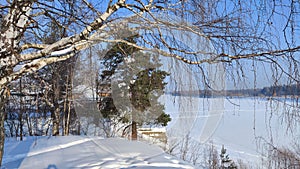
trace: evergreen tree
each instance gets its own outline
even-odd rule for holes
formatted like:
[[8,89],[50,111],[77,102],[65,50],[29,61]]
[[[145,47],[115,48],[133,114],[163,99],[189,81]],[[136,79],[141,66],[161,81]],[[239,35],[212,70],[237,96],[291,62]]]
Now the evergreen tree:
[[[99,103],[99,108],[104,118],[109,118],[118,116],[120,121],[130,123],[132,130],[132,139],[137,139],[137,125],[150,124],[159,124],[165,126],[171,119],[169,115],[164,113],[164,106],[157,100],[163,93],[164,88],[166,84],[164,80],[169,73],[158,69],[161,65],[159,62],[158,56],[152,55],[148,53],[139,52],[136,48],[127,45],[123,43],[116,43],[107,53],[104,57],[104,61],[103,63],[105,70],[101,73],[99,85],[100,86],[98,90],[100,94]],[[117,104],[117,109],[111,94],[101,94],[101,92],[106,91],[105,87],[110,89],[113,88],[120,91],[114,91],[114,95],[117,96],[118,101],[123,104]],[[125,40],[135,43],[135,36],[131,36]],[[113,76],[117,82],[118,86],[111,86]]]
[[223,144],[221,151],[220,157],[221,163],[221,169],[237,169],[237,167],[235,163],[230,159],[228,154],[226,154],[226,150],[227,151],[224,147],[224,146]]

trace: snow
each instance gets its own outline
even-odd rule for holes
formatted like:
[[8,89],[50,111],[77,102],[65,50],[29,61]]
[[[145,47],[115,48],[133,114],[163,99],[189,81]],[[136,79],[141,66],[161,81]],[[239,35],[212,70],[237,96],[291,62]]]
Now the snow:
[[[289,112],[299,112],[299,107],[293,109],[281,102],[274,100],[270,100],[263,98],[240,98],[224,99],[220,102],[220,98],[210,98],[166,96],[162,99],[166,106],[166,113],[170,114],[172,119],[167,128],[168,138],[180,140],[186,136],[183,134],[189,133],[192,140],[197,142],[203,147],[213,144],[216,148],[218,152],[224,144],[230,157],[235,161],[241,159],[248,164],[261,167],[261,162],[267,155],[266,148],[266,143],[271,143],[278,147],[286,147],[292,149],[295,141],[300,140],[300,126],[296,124],[291,126],[293,120],[287,121],[285,115]],[[288,105],[293,103],[286,100]],[[219,114],[214,112],[219,110]],[[212,124],[208,122],[213,121]],[[207,140],[203,142],[206,138]]]
[[[262,164],[267,155],[264,141],[271,142],[274,146],[292,148],[294,141],[300,140],[300,125],[290,126],[284,119],[283,114],[295,112],[294,110],[280,102],[261,98],[236,98],[220,100],[220,98],[199,98],[195,97],[191,98],[183,97],[180,98],[168,95],[161,99],[166,105],[166,112],[171,115],[172,120],[166,128],[151,128],[151,132],[166,132],[168,139],[168,145],[159,145],[165,148],[172,145],[173,138],[180,142],[189,133],[189,138],[193,141],[197,141],[202,148],[200,151],[201,155],[205,155],[204,150],[212,144],[219,153],[223,144],[229,155],[235,162],[240,159],[254,168],[263,168]],[[165,153],[162,149],[157,146],[137,141],[130,141],[118,138],[103,139],[98,137],[70,136],[59,137],[28,137],[22,142],[10,138],[6,140],[4,157],[3,162],[3,168],[45,168],[49,169],[62,168],[140,168],[150,168],[161,168],[165,169],[170,168],[194,168],[191,165]],[[142,139],[155,143],[158,141],[144,134]],[[205,166],[205,159],[200,156],[197,166]],[[149,128],[142,128],[140,130],[146,132]]]
[[63,168],[82,168],[91,169],[95,168],[112,169],[116,169],[120,168],[125,169],[137,168],[144,169],[192,169],[192,166],[178,159],[163,152],[163,150],[154,145],[150,145],[146,143],[137,141],[129,141],[124,139],[116,138],[105,139],[98,137],[72,136],[61,136],[57,137],[28,137],[23,141],[14,140],[10,138],[6,140],[5,146],[5,150],[2,169],[21,168],[19,169],[36,168],[58,169]]

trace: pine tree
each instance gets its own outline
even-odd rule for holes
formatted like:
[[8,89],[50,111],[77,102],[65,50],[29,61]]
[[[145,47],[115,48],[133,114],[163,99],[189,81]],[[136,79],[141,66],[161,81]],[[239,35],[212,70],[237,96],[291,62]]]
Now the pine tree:
[[234,162],[230,159],[228,154],[226,154],[226,150],[227,151],[224,147],[224,145],[222,145],[221,153],[220,155],[221,165],[221,169],[237,169],[237,167]]
[[[99,104],[100,111],[104,118],[108,118],[118,116],[121,121],[126,122],[131,122],[132,134],[132,139],[137,139],[137,125],[150,124],[160,124],[165,127],[171,119],[169,115],[164,113],[164,106],[157,100],[163,93],[164,88],[166,84],[164,80],[169,73],[158,69],[161,65],[157,56],[147,53],[140,52],[135,48],[122,43],[116,43],[107,53],[104,57],[104,61],[103,63],[105,70],[101,73],[99,85],[101,89],[99,93],[104,90],[103,86],[111,88],[110,84],[113,77],[117,77],[118,84],[124,84],[117,87],[119,91],[114,93],[119,95],[118,100],[124,99],[124,103],[121,108],[117,109],[111,95],[101,94],[100,93]],[[132,36],[125,39],[135,44],[136,36]],[[134,62],[127,62],[131,59]],[[129,100],[125,98],[129,95]],[[132,107],[125,107],[129,105]]]

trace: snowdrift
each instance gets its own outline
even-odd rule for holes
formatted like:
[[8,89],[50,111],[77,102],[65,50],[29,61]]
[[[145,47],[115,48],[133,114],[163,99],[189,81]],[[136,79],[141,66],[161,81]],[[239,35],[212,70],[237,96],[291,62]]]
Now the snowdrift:
[[165,153],[159,147],[142,142],[134,141],[130,141],[118,138],[104,139],[97,137],[69,136],[62,136],[58,137],[28,137],[24,141],[10,140],[6,140],[5,150],[2,169],[10,169],[14,168],[27,169],[39,168],[44,169],[57,169],[78,168],[93,169],[91,168],[116,169],[130,169],[134,168],[145,169],[192,169],[192,166],[176,158]]

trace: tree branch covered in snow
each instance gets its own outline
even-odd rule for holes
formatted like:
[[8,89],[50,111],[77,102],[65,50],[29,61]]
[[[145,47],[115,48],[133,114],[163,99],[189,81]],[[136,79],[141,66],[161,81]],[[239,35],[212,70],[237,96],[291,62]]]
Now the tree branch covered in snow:
[[[77,54],[92,46],[103,43],[109,46],[113,44],[122,43],[140,50],[156,53],[164,57],[173,59],[179,63],[187,63],[203,80],[206,87],[213,88],[207,79],[217,73],[206,69],[208,65],[221,65],[229,78],[237,86],[238,81],[245,81],[247,72],[253,72],[254,89],[260,75],[259,69],[265,73],[270,83],[277,85],[281,81],[291,84],[300,83],[299,63],[300,46],[299,41],[300,29],[300,1],[286,1],[260,2],[256,0],[244,1],[198,0],[178,1],[140,0],[136,1],[130,0],[103,1],[81,0],[13,0],[0,2],[0,91],[9,91],[8,85],[19,78],[37,71],[52,64],[72,58]],[[10,92],[2,92],[1,100],[0,126],[3,126],[4,112],[4,104]],[[138,42],[132,43],[124,38],[128,36],[128,32],[135,33]],[[55,27],[57,31],[55,35],[49,30]],[[0,135],[2,136],[4,128],[0,128]],[[51,38],[46,42],[45,37]]]

